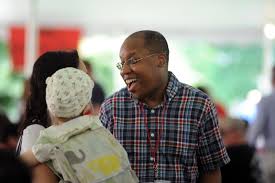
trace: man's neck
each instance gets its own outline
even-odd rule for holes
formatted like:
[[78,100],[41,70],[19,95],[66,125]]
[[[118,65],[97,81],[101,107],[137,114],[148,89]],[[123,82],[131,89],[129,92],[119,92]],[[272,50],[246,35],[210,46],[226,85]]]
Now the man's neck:
[[161,104],[165,99],[166,88],[168,84],[168,79],[167,77],[163,83],[165,83],[153,92],[147,97],[142,100],[142,102],[143,102],[149,106],[149,107],[153,108]]
[[153,108],[161,104],[164,100],[164,95],[159,96],[161,97],[148,98],[143,101],[143,102],[149,106],[151,108]]

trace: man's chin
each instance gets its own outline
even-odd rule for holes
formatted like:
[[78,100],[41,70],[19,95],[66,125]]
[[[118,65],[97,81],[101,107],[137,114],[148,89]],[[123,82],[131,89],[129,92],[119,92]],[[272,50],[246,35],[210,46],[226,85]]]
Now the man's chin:
[[134,91],[130,91],[128,90],[131,94],[134,99],[136,99],[140,100],[141,98],[141,97],[138,93]]

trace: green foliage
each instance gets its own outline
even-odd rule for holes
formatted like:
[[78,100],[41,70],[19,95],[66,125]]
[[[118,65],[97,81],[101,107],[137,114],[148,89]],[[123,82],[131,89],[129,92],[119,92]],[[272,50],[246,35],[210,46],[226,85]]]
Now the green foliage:
[[194,43],[190,44],[181,46],[181,53],[185,55],[188,59],[192,68],[200,73],[205,78],[201,82],[209,88],[213,97],[219,100],[229,106],[233,101],[238,100],[244,99],[244,98],[249,90],[257,88],[257,80],[261,70],[263,59],[262,53],[262,49],[259,44],[236,45],[234,44],[218,45],[203,43]]
[[23,75],[21,74],[12,72],[11,67],[11,62],[8,55],[8,50],[6,44],[0,41],[0,106],[4,111],[8,113],[8,114],[13,120],[16,116],[16,106],[17,106],[20,99],[22,93],[23,83],[22,84],[23,79]]
[[112,67],[113,61],[113,55],[111,52],[105,51],[107,52],[101,52],[97,54],[96,53],[93,57],[85,58],[90,62],[91,62],[93,69],[93,74],[96,80],[103,88],[106,94],[106,96],[110,95],[112,92],[114,87],[114,83],[112,79],[113,77],[113,65]]

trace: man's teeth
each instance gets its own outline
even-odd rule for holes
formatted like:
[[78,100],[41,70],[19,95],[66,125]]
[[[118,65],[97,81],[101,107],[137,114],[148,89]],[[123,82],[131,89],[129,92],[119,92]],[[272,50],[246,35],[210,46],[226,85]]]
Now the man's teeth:
[[127,83],[125,84],[129,84],[138,80],[134,79],[128,79],[124,81]]

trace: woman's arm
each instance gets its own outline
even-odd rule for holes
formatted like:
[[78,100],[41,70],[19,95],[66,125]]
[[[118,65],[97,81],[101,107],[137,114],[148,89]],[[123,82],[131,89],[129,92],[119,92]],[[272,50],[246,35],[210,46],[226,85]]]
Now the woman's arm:
[[31,149],[27,150],[27,151],[23,153],[19,156],[21,160],[27,164],[27,166],[32,167],[33,167],[41,163],[36,159],[36,158],[33,153]]
[[32,170],[33,175],[32,182],[33,183],[57,183],[59,182],[58,178],[47,165],[43,164],[38,164],[40,165],[35,166]]
[[[32,183],[58,183],[59,181],[58,177],[57,177],[47,165],[42,163],[43,164],[38,164],[38,165],[32,168]],[[46,128],[43,127],[43,126],[36,124],[28,126],[25,130],[24,130],[22,138],[21,150],[19,153],[23,155],[25,151],[29,151],[26,149],[29,149],[30,150],[39,136],[40,131]],[[36,163],[35,161],[34,164]]]

